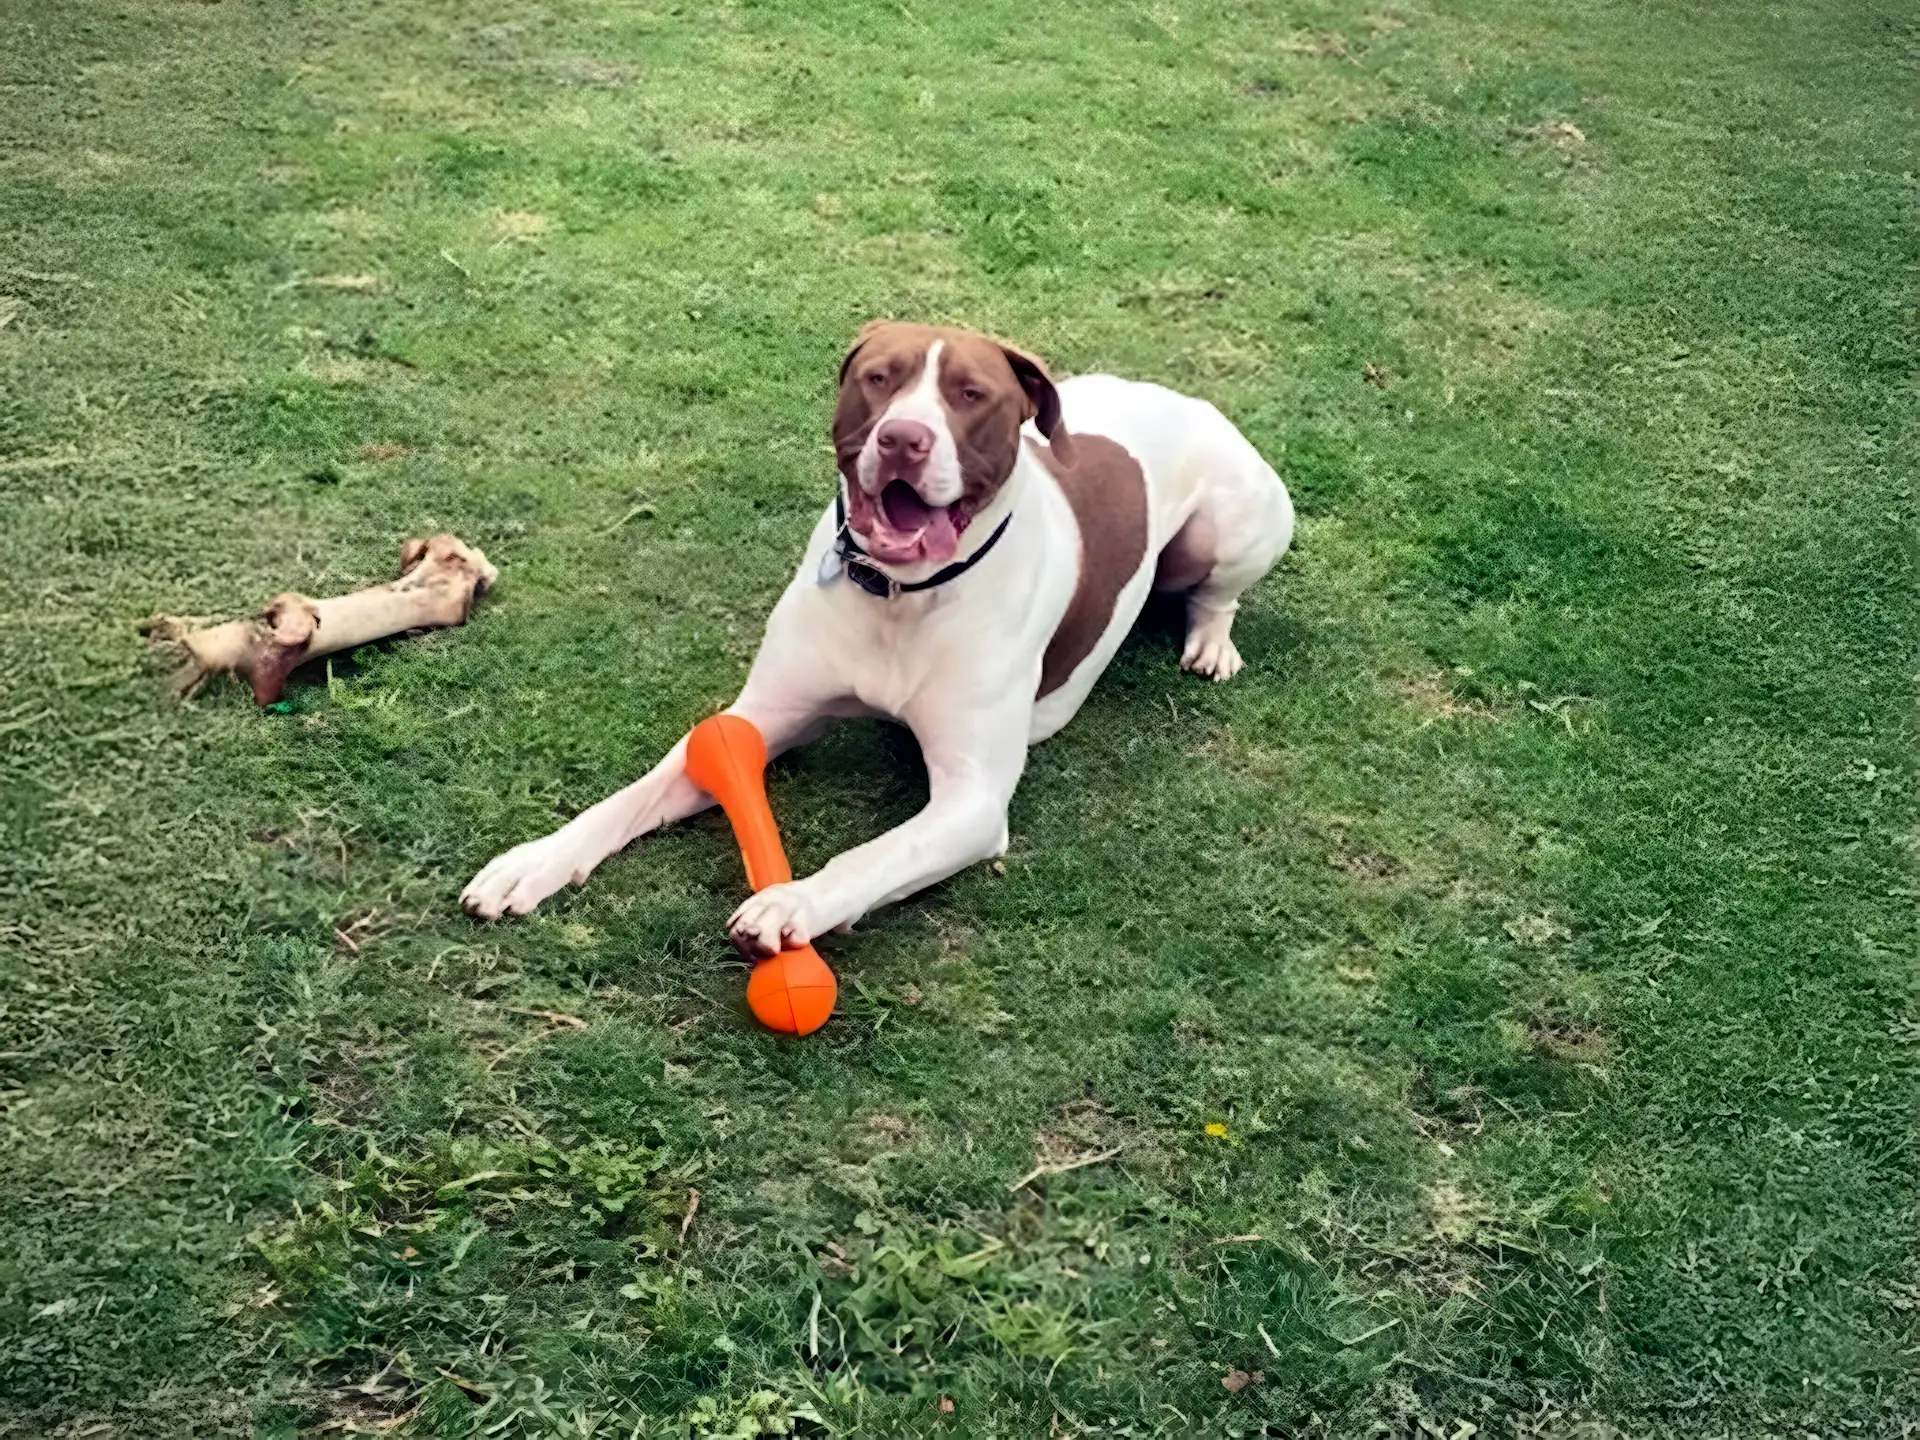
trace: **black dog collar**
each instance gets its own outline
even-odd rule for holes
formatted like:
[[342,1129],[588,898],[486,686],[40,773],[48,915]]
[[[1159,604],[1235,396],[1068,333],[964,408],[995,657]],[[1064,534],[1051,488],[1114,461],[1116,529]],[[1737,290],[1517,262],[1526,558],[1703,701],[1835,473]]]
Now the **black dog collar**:
[[836,489],[836,534],[834,548],[842,563],[843,573],[859,588],[879,598],[891,598],[898,595],[931,589],[953,580],[974,566],[991,551],[1005,532],[1011,520],[1011,514],[1006,515],[985,543],[964,560],[948,565],[927,579],[910,583],[899,582],[881,571],[853,541],[843,494]]

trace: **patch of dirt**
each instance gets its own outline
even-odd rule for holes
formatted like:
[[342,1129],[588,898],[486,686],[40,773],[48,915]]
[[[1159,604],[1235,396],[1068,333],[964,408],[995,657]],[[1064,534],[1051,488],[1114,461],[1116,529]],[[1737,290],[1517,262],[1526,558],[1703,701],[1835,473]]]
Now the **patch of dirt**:
[[387,235],[390,229],[384,220],[357,206],[338,206],[319,213],[314,219],[317,225],[330,233],[364,239]]
[[1124,308],[1136,308],[1155,313],[1177,312],[1207,308],[1211,303],[1227,299],[1240,282],[1232,276],[1216,277],[1185,269],[1173,269],[1139,280],[1119,295],[1117,303]]
[[1112,1161],[1164,1175],[1170,1159],[1152,1132],[1122,1116],[1115,1115],[1104,1103],[1090,1096],[1066,1102],[1033,1137],[1034,1166],[1074,1166],[1077,1161],[1112,1152]]
[[1494,888],[1482,879],[1469,874],[1459,874],[1447,879],[1442,892],[1447,903],[1463,910],[1498,910],[1512,904],[1511,899],[1503,892]]
[[418,1408],[408,1404],[412,1388],[405,1378],[382,1371],[357,1384],[341,1382],[330,1388],[314,1391],[303,1397],[310,1412],[316,1412],[302,1434],[333,1436],[392,1436]]
[[639,76],[639,67],[632,63],[587,56],[568,56],[549,60],[542,68],[549,79],[558,85],[597,88],[616,88],[630,83]]
[[1205,1012],[1192,1012],[1174,1018],[1170,1024],[1170,1034],[1177,1045],[1189,1047],[1211,1044],[1219,1038],[1220,1029],[1215,1015]]
[[1257,337],[1244,332],[1222,331],[1201,342],[1181,347],[1172,358],[1170,368],[1177,375],[1198,380],[1211,381],[1258,376],[1271,368],[1271,349]]
[[852,1117],[841,1132],[838,1148],[840,1166],[856,1178],[851,1183],[858,1187],[872,1184],[870,1166],[875,1162],[900,1156],[913,1150],[924,1138],[924,1128],[912,1118],[886,1113]]
[[323,1072],[309,1079],[309,1088],[320,1116],[346,1127],[356,1128],[371,1117],[376,1107],[376,1093],[373,1087],[356,1068]]
[[1409,318],[1396,325],[1392,336],[1408,354],[1435,358],[1450,391],[1453,383],[1498,374],[1524,355],[1536,340],[1562,328],[1566,320],[1560,311],[1513,288],[1492,283],[1480,275],[1463,272],[1445,273],[1417,270],[1410,276],[1417,299]]
[[43,150],[19,146],[7,148],[2,162],[9,171],[24,172],[59,186],[92,184],[117,178],[133,163],[128,156],[95,149],[73,150],[65,147]]
[[1311,32],[1296,32],[1279,42],[1276,48],[1285,53],[1308,55],[1323,59],[1337,58],[1357,61],[1357,54],[1345,36],[1337,31]]
[[976,938],[976,933],[966,925],[943,912],[936,914],[934,921],[939,937],[939,953],[934,963],[938,965],[949,965],[965,960],[970,947]]
[[1605,1063],[1610,1049],[1609,1037],[1596,1025],[1561,1014],[1542,1013],[1529,1018],[1526,1027],[1529,1038],[1536,1051],[1549,1057],[1571,1063],[1598,1066]]
[[1438,1182],[1426,1190],[1423,1200],[1428,1222],[1435,1235],[1450,1245],[1459,1245],[1472,1240],[1479,1232],[1487,1216],[1486,1207],[1455,1180],[1447,1179]]
[[1416,1287],[1437,1302],[1453,1296],[1472,1296],[1486,1290],[1485,1275],[1491,1262],[1482,1248],[1493,1239],[1495,1215],[1491,1206],[1461,1181],[1445,1176],[1427,1187],[1422,1194],[1422,1207],[1429,1231],[1428,1240],[1412,1267],[1410,1277]]
[[904,1147],[918,1140],[922,1132],[918,1125],[906,1118],[884,1114],[872,1114],[865,1119],[864,1128],[868,1136],[889,1146]]
[[1568,121],[1560,120],[1538,124],[1529,128],[1526,133],[1531,136],[1542,139],[1562,150],[1577,148],[1586,144],[1587,137],[1579,127]]
[[1502,927],[1506,934],[1518,943],[1533,949],[1545,949],[1560,941],[1570,938],[1571,931],[1547,910],[1536,914],[1524,914],[1507,920]]
[[379,1106],[379,1090],[366,1073],[367,1065],[382,1058],[384,1051],[379,1044],[347,1042],[319,1056],[306,1078],[310,1107],[317,1120],[356,1129],[372,1119]]
[[1481,699],[1461,696],[1452,688],[1445,671],[1405,679],[1399,686],[1399,692],[1408,705],[1423,717],[1423,725],[1441,722],[1489,722],[1504,719],[1502,712]]
[[551,230],[553,222],[550,217],[536,212],[517,210],[497,210],[488,218],[497,245],[522,244],[537,241]]
[[475,91],[438,85],[416,77],[407,84],[387,87],[378,91],[376,97],[380,106],[390,114],[412,120],[421,120],[454,126],[472,126],[492,118],[497,113],[491,101]]
[[902,297],[893,307],[897,313],[921,303],[922,286],[944,285],[958,279],[967,269],[950,238],[930,232],[890,232],[856,239],[847,245],[844,252],[851,264],[863,267],[885,267],[894,278],[895,292]]
[[303,374],[328,386],[345,386],[366,384],[378,374],[380,367],[373,363],[355,356],[330,355],[302,361],[298,368]]
[[1047,1127],[1037,1132],[1034,1138],[1036,1157],[1044,1162],[1093,1149],[1111,1148],[1113,1142],[1113,1118],[1106,1104],[1091,1098],[1083,1098],[1064,1103]]
[[1388,879],[1402,871],[1403,867],[1392,855],[1366,849],[1343,849],[1328,855],[1328,864],[1357,879],[1376,883]]

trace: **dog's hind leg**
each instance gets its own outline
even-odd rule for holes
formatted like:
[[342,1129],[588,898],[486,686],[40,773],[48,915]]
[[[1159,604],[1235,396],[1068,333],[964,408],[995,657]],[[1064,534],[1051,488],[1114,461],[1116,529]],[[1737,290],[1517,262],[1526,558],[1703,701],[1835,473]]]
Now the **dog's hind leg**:
[[1276,473],[1223,418],[1219,421],[1231,434],[1206,447],[1207,470],[1195,511],[1163,549],[1156,570],[1156,589],[1187,591],[1187,632],[1181,660],[1182,669],[1219,681],[1232,678],[1244,664],[1230,634],[1241,594],[1265,575],[1291,542],[1294,518],[1290,497]]

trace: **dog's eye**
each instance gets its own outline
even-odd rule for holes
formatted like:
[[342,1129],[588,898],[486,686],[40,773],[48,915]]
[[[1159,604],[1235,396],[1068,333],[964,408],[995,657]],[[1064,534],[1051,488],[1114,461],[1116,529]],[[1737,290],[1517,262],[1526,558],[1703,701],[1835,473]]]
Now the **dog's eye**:
[[875,388],[884,387],[888,382],[888,376],[886,372],[876,371],[868,374],[865,378],[868,385]]
[[966,386],[961,389],[960,394],[961,399],[968,404],[978,404],[986,398],[984,391],[974,386]]

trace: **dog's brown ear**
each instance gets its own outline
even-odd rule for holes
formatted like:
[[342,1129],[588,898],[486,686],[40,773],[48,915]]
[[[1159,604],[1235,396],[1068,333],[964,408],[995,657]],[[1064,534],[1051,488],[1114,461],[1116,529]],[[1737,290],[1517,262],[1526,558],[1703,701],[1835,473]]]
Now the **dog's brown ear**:
[[863,346],[882,329],[893,322],[886,319],[876,319],[868,322],[858,331],[844,357],[839,372],[839,380],[844,383],[847,371],[853,360]]
[[1061,407],[1058,392],[1043,362],[1033,355],[1002,342],[1000,346],[1027,397],[1029,408],[1026,417],[1034,419],[1037,428],[1048,440],[1057,457],[1064,461],[1068,459],[1068,435],[1061,423]]

